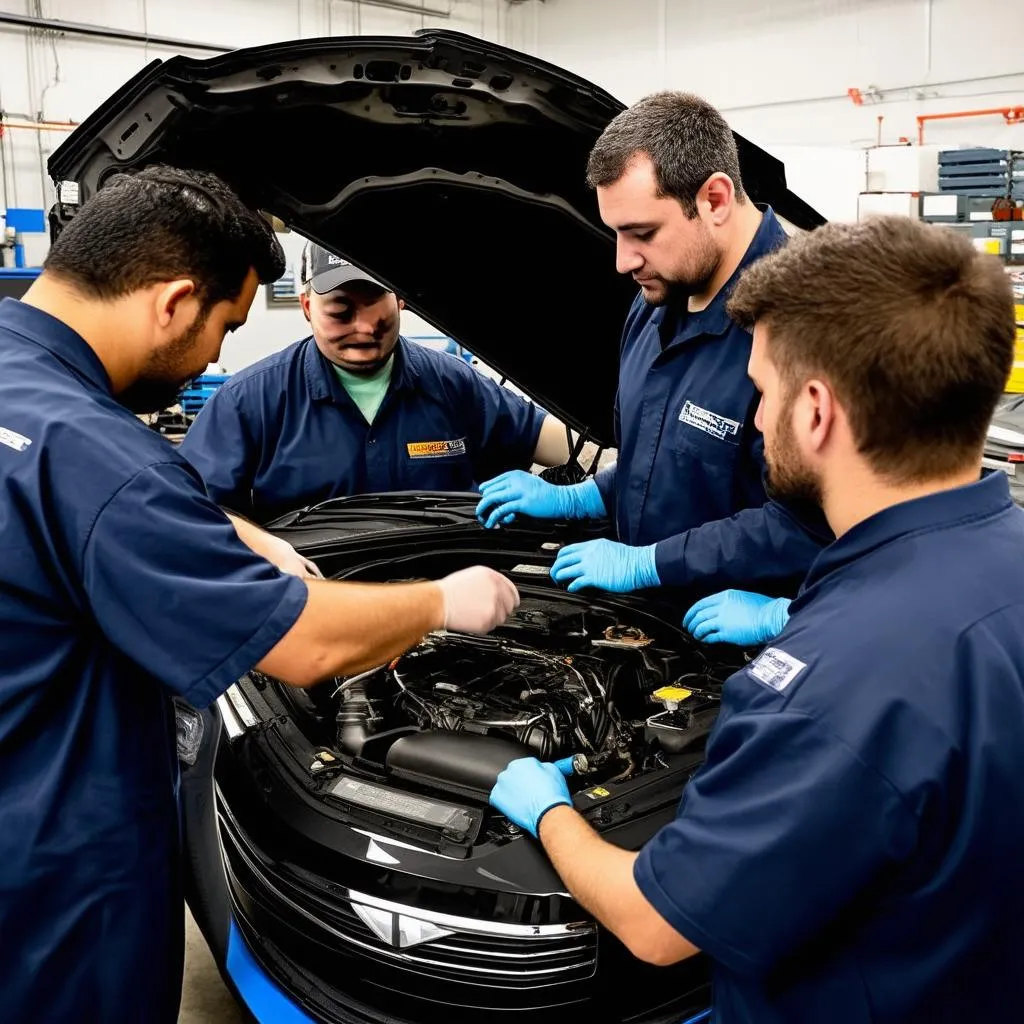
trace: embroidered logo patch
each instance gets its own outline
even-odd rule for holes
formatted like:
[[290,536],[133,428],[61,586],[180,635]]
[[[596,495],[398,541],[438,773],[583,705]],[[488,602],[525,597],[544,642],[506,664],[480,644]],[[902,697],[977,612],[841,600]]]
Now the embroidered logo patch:
[[32,440],[27,437],[7,428],[0,427],[0,443],[18,452],[22,452],[32,444]]
[[451,440],[417,442],[407,443],[407,450],[409,457],[413,459],[420,459],[439,458],[462,455],[466,455],[466,444],[464,438]]
[[738,435],[740,425],[738,421],[732,420],[698,406],[687,400],[679,415],[679,421],[685,423],[719,439]]
[[779,649],[771,647],[764,650],[747,668],[747,672],[761,683],[779,692],[783,692],[806,667],[805,663]]

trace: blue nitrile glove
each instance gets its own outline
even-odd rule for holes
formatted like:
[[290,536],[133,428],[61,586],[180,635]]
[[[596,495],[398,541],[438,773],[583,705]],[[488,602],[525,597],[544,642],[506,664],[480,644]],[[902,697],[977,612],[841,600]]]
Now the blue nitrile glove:
[[775,598],[739,590],[729,589],[707,597],[696,603],[688,610],[682,624],[696,639],[708,643],[728,643],[744,646],[751,646],[767,642],[782,632],[788,620],[789,599]]
[[482,483],[479,490],[482,496],[476,510],[477,517],[487,529],[511,523],[518,512],[537,518],[574,519],[601,518],[607,514],[597,483],[592,479],[574,485],[560,485],[549,483],[538,476],[522,470],[511,470]]
[[568,545],[560,550],[550,572],[551,577],[557,582],[572,581],[567,588],[570,593],[587,586],[620,593],[660,585],[655,558],[655,544],[641,547],[635,547],[605,539],[599,539]]
[[489,797],[490,803],[514,823],[536,837],[540,819],[550,809],[561,804],[573,806],[565,778],[572,770],[572,758],[564,758],[557,762],[542,762],[532,756],[514,760],[499,774]]

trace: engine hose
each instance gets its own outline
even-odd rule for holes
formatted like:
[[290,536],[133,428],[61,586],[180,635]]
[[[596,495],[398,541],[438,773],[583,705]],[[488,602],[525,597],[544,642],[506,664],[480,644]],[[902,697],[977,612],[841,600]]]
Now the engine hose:
[[366,690],[366,679],[354,678],[348,681],[341,697],[339,709],[336,717],[338,741],[344,751],[355,756],[359,755],[369,734],[368,726],[372,713]]
[[332,698],[336,697],[347,690],[355,684],[373,675],[386,667],[384,664],[360,673],[345,680],[336,688],[332,694]]
[[608,784],[616,783],[624,780],[630,777],[634,772],[636,768],[636,762],[630,753],[627,757],[627,767],[621,773],[614,776],[608,780]]
[[598,708],[593,715],[591,721],[594,739],[594,749],[599,750],[604,747],[613,723],[610,715],[602,708]]

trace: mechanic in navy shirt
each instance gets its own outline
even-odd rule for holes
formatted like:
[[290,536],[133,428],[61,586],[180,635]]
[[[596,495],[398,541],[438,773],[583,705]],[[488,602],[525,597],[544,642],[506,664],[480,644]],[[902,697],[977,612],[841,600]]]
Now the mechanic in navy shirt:
[[488,528],[508,523],[518,512],[541,518],[612,518],[619,541],[600,539],[569,545],[559,552],[551,576],[572,591],[589,586],[620,592],[658,585],[688,586],[697,580],[709,586],[754,581],[793,593],[822,545],[832,538],[817,512],[769,501],[763,482],[763,441],[754,421],[758,396],[746,373],[752,336],[727,313],[727,299],[742,270],[786,242],[787,236],[770,208],[758,208],[744,193],[734,135],[718,111],[696,96],[663,92],[640,101],[611,121],[589,156],[588,181],[596,189],[602,220],[617,233],[617,270],[631,274],[641,288],[624,327],[615,415],[618,462],[584,483],[560,487],[518,470],[484,482],[477,515]]
[[504,619],[518,599],[511,582],[488,569],[474,567],[435,583],[374,586],[308,579],[293,550],[288,575],[262,556],[267,536],[250,524],[234,525],[208,498],[200,478],[179,453],[135,414],[167,407],[182,384],[217,357],[225,332],[243,324],[258,286],[283,272],[283,253],[270,227],[213,175],[156,167],[131,176],[115,175],[79,209],[51,246],[43,271],[21,301],[0,301],[0,926],[0,1018],[9,1022],[173,1024],[177,1019],[184,949],[174,695],[203,708],[254,665],[298,687],[379,664],[443,625],[485,632]]
[[399,335],[402,301],[379,281],[319,246],[307,243],[302,261],[300,301],[313,335],[244,369],[216,391],[192,424],[180,448],[203,477],[213,500],[260,523],[278,515],[332,498],[370,492],[475,490],[482,479],[508,468],[563,464],[570,454],[564,425],[556,418],[447,353],[407,341]]
[[750,372],[763,396],[758,413],[771,479],[780,493],[819,500],[837,539],[816,560],[780,635],[727,683],[704,763],[685,791],[675,818],[636,853],[617,848],[598,836],[574,809],[559,766],[521,758],[502,773],[490,798],[500,810],[538,836],[571,893],[642,960],[667,965],[704,950],[714,962],[714,1024],[915,1024],[1020,1020],[1024,1007],[1024,769],[1024,512],[1012,504],[1004,474],[979,475],[986,429],[1012,366],[1015,334],[1011,288],[1001,263],[945,229],[898,217],[821,228],[750,269],[733,294],[733,315],[755,324]]

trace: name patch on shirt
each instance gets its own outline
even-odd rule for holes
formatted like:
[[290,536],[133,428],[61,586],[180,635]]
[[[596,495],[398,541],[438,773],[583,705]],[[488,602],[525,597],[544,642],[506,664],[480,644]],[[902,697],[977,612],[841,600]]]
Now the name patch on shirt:
[[415,459],[427,459],[466,455],[466,444],[464,439],[417,442],[407,443],[407,451],[410,458]]
[[696,405],[690,401],[686,401],[679,415],[679,421],[685,423],[719,439],[737,435],[740,427],[739,422],[722,416]]
[[779,692],[783,692],[806,667],[805,663],[779,649],[771,647],[764,650],[747,668],[748,673],[761,683]]
[[23,451],[32,444],[32,440],[27,437],[7,428],[0,427],[0,443],[16,451]]

